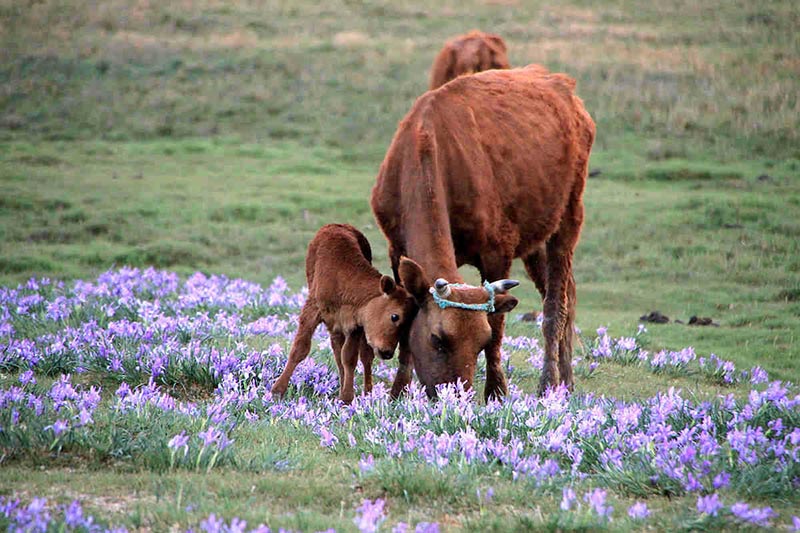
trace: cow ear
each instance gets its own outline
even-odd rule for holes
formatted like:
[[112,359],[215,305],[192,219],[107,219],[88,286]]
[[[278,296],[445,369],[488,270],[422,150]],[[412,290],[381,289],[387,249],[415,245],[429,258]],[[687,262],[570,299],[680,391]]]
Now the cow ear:
[[406,257],[402,257],[399,266],[399,275],[401,283],[416,301],[418,305],[422,306],[429,293],[427,277],[421,266],[414,261]]
[[391,295],[396,289],[396,285],[394,281],[391,277],[385,275],[380,278],[380,287],[382,292],[387,295]]
[[520,301],[517,298],[509,294],[497,294],[495,297],[495,309],[494,313],[507,313],[514,309]]
[[507,52],[507,47],[504,41],[499,35],[495,34],[486,34],[487,39],[493,44],[496,48],[504,53]]

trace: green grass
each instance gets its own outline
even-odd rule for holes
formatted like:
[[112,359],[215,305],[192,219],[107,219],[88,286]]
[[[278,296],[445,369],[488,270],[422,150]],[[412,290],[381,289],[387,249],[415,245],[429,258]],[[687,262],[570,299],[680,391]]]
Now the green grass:
[[[430,62],[446,37],[477,27],[503,35],[515,66],[535,62],[572,74],[599,131],[590,166],[601,174],[589,181],[585,196],[586,222],[575,260],[579,302],[578,323],[587,333],[604,324],[616,335],[634,332],[640,315],[655,309],[687,323],[690,315],[711,316],[720,327],[692,327],[675,323],[648,326],[650,349],[695,347],[700,355],[716,353],[743,368],[760,364],[776,379],[799,380],[800,360],[800,103],[798,99],[800,11],[793,2],[750,3],[619,0],[598,4],[586,2],[354,2],[147,3],[119,0],[97,4],[58,0],[29,3],[0,0],[0,283],[12,285],[33,275],[83,279],[116,265],[155,265],[185,274],[198,270],[266,282],[282,274],[294,289],[302,285],[305,247],[319,225],[349,221],[364,231],[372,243],[376,266],[388,272],[385,241],[375,226],[368,204],[369,191],[398,121],[426,86]],[[400,470],[362,486],[352,476],[353,457],[325,454],[312,444],[294,452],[306,469],[293,474],[235,471],[235,475],[159,474],[108,463],[78,475],[69,464],[39,471],[27,463],[3,469],[1,485],[36,494],[62,495],[79,489],[92,497],[90,506],[166,529],[217,509],[259,522],[305,529],[352,525],[338,509],[350,509],[362,496],[392,495],[392,519],[435,519],[472,530],[587,529],[587,524],[552,524],[546,520],[559,498],[533,502],[516,486],[492,479],[498,495],[490,513],[478,508],[473,489],[488,480],[443,478]],[[579,389],[624,397],[642,396],[675,385],[702,395],[722,391],[689,377],[670,378],[611,363],[577,385]],[[522,312],[542,308],[531,282],[514,289]],[[688,526],[682,510],[656,524],[663,529]],[[266,427],[252,435],[254,449],[271,446]],[[530,325],[514,322],[508,333],[529,333]],[[689,509],[694,502],[678,500],[663,507]],[[514,276],[525,278],[521,265],[515,263]]]

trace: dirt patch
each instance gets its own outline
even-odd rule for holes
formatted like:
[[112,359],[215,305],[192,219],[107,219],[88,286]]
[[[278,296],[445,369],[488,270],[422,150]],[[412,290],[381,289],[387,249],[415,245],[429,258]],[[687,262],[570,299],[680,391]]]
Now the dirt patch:
[[692,316],[689,320],[688,325],[693,326],[710,326],[719,327],[719,324],[714,322],[712,318],[708,317],[704,317]]
[[338,48],[353,48],[362,47],[372,42],[370,36],[362,32],[356,31],[348,31],[335,34],[332,40],[333,45]]
[[670,322],[670,318],[656,310],[657,311],[652,311],[646,315],[640,316],[639,320],[643,322],[652,323],[662,324]]
[[242,30],[237,30],[233,32],[225,34],[216,34],[212,35],[207,39],[212,48],[236,49],[247,48],[257,47],[258,41],[256,34],[250,31]]
[[12,161],[32,166],[56,166],[64,164],[63,160],[57,157],[48,155],[28,155],[26,154],[13,158]]

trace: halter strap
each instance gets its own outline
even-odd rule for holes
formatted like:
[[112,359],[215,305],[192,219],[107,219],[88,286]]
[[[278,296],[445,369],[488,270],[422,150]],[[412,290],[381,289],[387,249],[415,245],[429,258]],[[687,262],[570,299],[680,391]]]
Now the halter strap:
[[[492,284],[487,281],[483,281],[483,288],[489,293],[489,299],[486,303],[480,304],[471,304],[452,301],[441,297],[433,286],[428,289],[435,302],[441,309],[445,309],[449,307],[475,311],[481,311],[491,313],[495,312],[495,290]],[[447,285],[451,288],[478,288],[467,284],[459,283],[451,283]]]

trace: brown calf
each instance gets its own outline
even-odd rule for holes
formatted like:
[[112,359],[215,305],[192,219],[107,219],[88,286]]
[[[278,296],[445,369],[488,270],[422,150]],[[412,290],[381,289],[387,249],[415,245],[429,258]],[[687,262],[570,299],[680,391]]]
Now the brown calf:
[[[340,400],[349,404],[354,396],[354,373],[359,357],[364,365],[364,393],[372,389],[372,364],[375,354],[384,359],[392,358],[402,328],[416,311],[413,300],[403,288],[396,285],[391,277],[381,275],[371,264],[372,255],[369,243],[362,233],[352,226],[344,224],[328,224],[319,230],[309,245],[306,260],[306,272],[309,296],[300,313],[298,328],[285,369],[272,387],[271,393],[282,396],[296,367],[309,353],[313,333],[320,322],[324,322],[329,332],[340,379]],[[413,271],[415,264],[410,264],[406,267]]]
[[430,91],[463,74],[469,74],[491,69],[509,69],[510,65],[506,54],[507,48],[502,38],[497,35],[474,30],[466,34],[455,37],[447,42],[436,57],[432,66],[430,80]]
[[[487,362],[486,397],[506,394],[507,386],[499,358],[504,327],[503,313],[516,302],[502,293],[493,313],[438,306],[429,288],[438,277],[451,282],[462,280],[457,268],[465,263],[477,267],[484,281],[508,277],[513,259],[520,257],[544,299],[545,362],[539,387],[540,392],[561,382],[572,388],[572,338],[576,299],[572,261],[583,220],[583,193],[595,125],[574,91],[575,81],[563,74],[552,74],[538,65],[520,69],[488,71],[461,77],[421,96],[400,124],[380,170],[371,200],[373,212],[390,245],[389,252],[395,274],[421,306],[410,328],[407,342],[401,342],[398,373],[391,393],[397,396],[411,379],[412,357],[418,376],[430,393],[436,384],[460,379],[471,385],[478,353],[484,349]],[[486,291],[453,287],[438,281],[434,292],[450,293],[448,300],[486,301]],[[421,265],[424,274],[420,280],[399,262],[402,255],[411,257]]]

